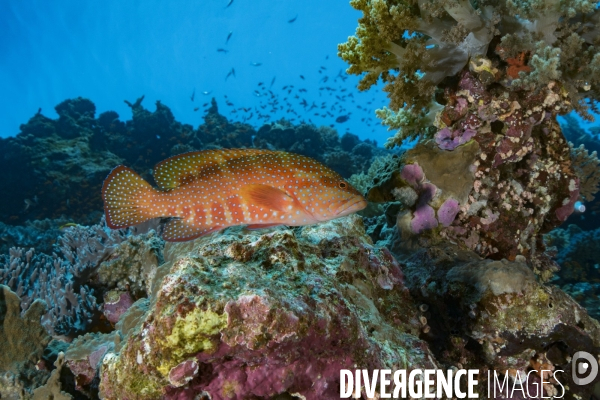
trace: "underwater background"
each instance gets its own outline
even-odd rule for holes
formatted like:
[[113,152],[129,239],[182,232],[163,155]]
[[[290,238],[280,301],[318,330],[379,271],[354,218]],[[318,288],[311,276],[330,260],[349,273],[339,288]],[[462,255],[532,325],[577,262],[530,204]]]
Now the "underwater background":
[[[388,0],[250,2],[243,0],[162,2],[158,1],[50,2],[9,0],[0,3],[0,87],[0,331],[0,399],[244,399],[339,398],[341,368],[462,368],[507,372],[512,381],[559,396],[561,386],[555,381],[541,385],[545,369],[570,371],[573,352],[600,353],[600,181],[598,102],[600,87],[600,15],[597,2],[399,2]],[[128,166],[152,183],[154,166],[167,158],[193,151],[250,148],[299,153],[327,166],[364,195],[370,204],[359,213],[309,226],[250,230],[239,226],[183,243],[164,241],[164,219],[122,229],[110,229],[105,220],[101,186],[116,165]],[[581,387],[565,372],[566,398],[600,398],[599,378]],[[515,394],[498,398],[542,398]]]

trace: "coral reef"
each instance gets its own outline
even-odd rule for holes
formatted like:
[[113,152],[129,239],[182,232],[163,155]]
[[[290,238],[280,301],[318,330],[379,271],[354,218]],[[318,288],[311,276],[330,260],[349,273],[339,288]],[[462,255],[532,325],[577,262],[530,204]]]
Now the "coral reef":
[[[595,153],[600,153],[600,138],[597,127],[591,127],[587,129],[582,128],[577,118],[568,115],[559,120],[561,123],[561,128],[566,139],[574,144],[573,148],[579,148],[583,145],[587,151],[588,155],[584,160],[590,160],[584,163],[588,170],[584,175],[593,176],[596,174],[590,169],[594,162],[594,159],[589,159],[589,155]],[[566,222],[568,224],[576,224],[584,230],[592,230],[600,228],[600,196],[595,196],[594,200],[584,202],[586,208],[584,212],[575,213],[570,216]],[[590,188],[595,181],[591,180]],[[577,166],[575,163],[575,170],[577,173]],[[581,185],[584,191],[588,190]],[[579,154],[584,155],[583,150]]]
[[[399,2],[390,0],[351,0],[352,6],[363,13],[356,34],[338,46],[339,56],[351,65],[346,72],[363,76],[358,89],[367,90],[381,79],[391,102],[376,113],[396,133],[385,145],[390,148],[418,138],[417,145],[373,172],[367,199],[383,203],[384,215],[367,217],[369,235],[380,245],[386,244],[401,264],[413,300],[423,303],[427,330],[420,336],[427,341],[441,364],[483,370],[507,371],[513,381],[520,381],[517,374],[538,371],[526,386],[538,384],[543,378],[541,368],[570,370],[571,356],[582,348],[597,356],[600,337],[600,324],[560,288],[544,284],[552,279],[570,293],[595,293],[594,282],[597,253],[593,244],[582,250],[583,243],[596,242],[595,233],[556,233],[549,242],[564,244],[553,261],[554,250],[545,244],[542,236],[566,221],[576,209],[581,216],[584,210],[577,201],[591,201],[597,189],[598,164],[593,141],[587,138],[586,147],[570,146],[556,119],[574,110],[590,120],[589,109],[596,111],[600,92],[599,11],[597,1],[536,2],[446,1]],[[576,387],[567,373],[562,377],[572,398],[590,398],[593,387]],[[550,395],[560,393],[555,383],[544,386]],[[597,316],[597,300],[583,303]],[[568,134],[583,137],[574,127]],[[592,202],[590,214],[597,217]],[[578,257],[585,267],[572,260]],[[584,286],[580,279],[592,280]]]
[[[581,127],[579,120],[574,116],[569,114],[559,119],[559,121],[563,134],[568,141],[574,143],[575,147],[578,147],[582,145],[590,152],[597,151],[595,152],[600,153],[600,136],[598,131],[598,127],[594,127],[587,130]],[[593,133],[595,129],[596,133]]]
[[[600,324],[588,315],[586,311],[558,287],[540,284],[522,256],[513,261],[481,259],[474,253],[447,242],[425,248],[416,248],[396,235],[388,244],[402,266],[406,284],[415,301],[428,305],[425,315],[429,328],[426,335],[421,336],[428,342],[438,361],[444,365],[456,365],[460,368],[476,368],[482,370],[508,371],[514,379],[518,370],[521,375],[526,373],[545,359],[553,369],[568,371],[560,376],[560,381],[568,387],[567,398],[589,398],[594,385],[578,386],[571,382],[571,354],[582,349],[596,355],[600,340]],[[546,393],[562,393],[557,384],[546,387]]]
[[70,345],[64,356],[64,362],[69,370],[73,373],[76,390],[91,397],[95,397],[91,390],[91,385],[97,377],[97,373],[104,357],[109,352],[114,351],[117,332],[113,332],[108,334],[98,333],[89,333],[76,338]]
[[[389,94],[391,107],[378,113],[390,127],[399,131],[387,144],[393,146],[418,136],[422,139],[415,152],[428,152],[439,161],[427,169],[410,150],[393,180],[375,184],[368,199],[384,201],[402,200],[406,210],[397,224],[416,234],[424,232],[457,242],[485,257],[514,259],[520,255],[526,256],[531,266],[547,280],[556,268],[545,253],[541,236],[566,220],[572,214],[578,197],[590,198],[596,190],[597,162],[583,149],[571,151],[557,122],[557,116],[575,110],[587,117],[587,109],[594,106],[600,87],[600,55],[594,46],[600,37],[595,23],[600,15],[595,2],[476,2],[421,2],[411,5],[383,0],[353,0],[352,5],[363,13],[356,36],[339,46],[339,55],[350,64],[349,73],[364,74],[359,89],[368,89],[381,77]],[[440,182],[431,177],[452,163],[449,155],[474,142],[477,148],[476,157],[469,155],[470,167],[458,175],[460,183],[473,182],[466,196],[452,197],[459,203],[460,211],[450,226],[439,225],[434,213],[451,197],[452,188],[440,188]],[[417,185],[406,180],[397,181],[402,169],[416,162],[423,168],[427,182]],[[414,197],[409,188],[417,193],[416,205],[405,203]]]
[[148,311],[129,335],[120,351],[106,355],[102,364],[100,390],[103,398],[152,399],[161,396],[166,399],[191,399],[203,393],[215,398],[246,398],[252,395],[263,398],[285,393],[309,399],[335,398],[339,396],[339,368],[369,368],[398,367],[411,369],[436,366],[426,344],[417,338],[423,327],[403,285],[403,277],[398,265],[386,249],[372,246],[359,217],[351,216],[322,224],[293,230],[282,229],[267,233],[243,232],[238,227],[188,243],[167,243],[164,254],[166,262],[157,274],[164,277],[152,294]]
[[47,219],[41,220],[28,221],[23,225],[10,225],[0,222],[0,254],[6,254],[11,247],[35,248],[39,252],[50,254],[54,251],[54,245],[58,237],[62,234],[64,227],[69,226],[70,221],[66,218],[54,220]]
[[600,283],[600,259],[598,256],[600,253],[600,229],[589,231],[584,231],[576,225],[570,225],[565,229],[556,229],[545,236],[545,240],[549,246],[555,247],[557,251],[555,258],[561,267],[558,277],[562,283],[586,282],[595,283]]
[[[565,221],[572,212],[580,192],[579,180],[572,162],[570,150],[558,127],[551,116],[563,107],[556,85],[550,84],[536,97],[494,86],[487,90],[482,75],[475,72],[463,71],[455,89],[446,88],[444,95],[448,105],[462,103],[461,113],[447,114],[445,108],[441,118],[454,129],[464,132],[474,128],[478,132],[468,141],[455,147],[439,140],[424,141],[405,153],[396,173],[388,174],[369,191],[369,201],[399,201],[403,188],[416,185],[401,177],[404,169],[415,163],[421,167],[428,182],[420,185],[433,184],[438,191],[431,189],[425,198],[418,200],[416,207],[406,203],[407,213],[397,222],[401,228],[417,218],[429,221],[417,233],[429,229],[428,233],[459,242],[485,257],[515,259],[519,254],[528,257],[531,265],[547,279],[555,268],[544,253],[540,234],[547,232]],[[433,209],[437,210],[449,197],[459,202],[460,210],[454,221],[433,231],[438,225],[433,222]],[[452,115],[462,115],[459,120],[451,122]]]
[[600,16],[596,1],[537,2],[533,1],[481,1],[474,3],[467,1],[427,1],[400,3],[388,0],[351,0],[351,5],[363,13],[356,34],[338,46],[338,55],[351,65],[346,72],[362,76],[358,89],[367,90],[381,79],[385,84],[384,89],[390,99],[390,109],[381,109],[379,115],[391,129],[401,129],[391,143],[397,143],[416,134],[432,134],[426,127],[433,119],[431,112],[436,109],[435,94],[470,64],[482,76],[483,86],[497,81],[511,92],[542,93],[549,84],[560,81],[559,95],[570,100],[563,102],[564,113],[574,109],[585,117],[591,118],[586,109],[596,107],[587,100],[597,99],[600,91],[600,54],[595,46],[599,40],[600,32],[597,27]]
[[[0,139],[0,166],[11,173],[0,176],[0,189],[16,194],[0,199],[0,303],[0,398],[212,399],[285,398],[324,399],[339,397],[340,369],[464,368],[481,370],[480,387],[485,387],[486,371],[508,372],[512,379],[533,370],[526,386],[541,384],[544,369],[570,371],[575,350],[599,355],[600,325],[593,317],[600,315],[599,230],[586,231],[574,226],[541,237],[572,218],[577,202],[584,202],[593,216],[599,179],[596,139],[576,126],[559,126],[558,117],[575,110],[585,117],[595,108],[600,88],[600,12],[595,1],[536,2],[351,0],[352,5],[363,12],[356,35],[339,47],[340,56],[350,63],[349,73],[365,74],[358,88],[366,90],[381,78],[391,102],[376,113],[396,133],[386,145],[393,148],[409,139],[420,139],[414,148],[394,154],[352,134],[281,120],[256,129],[220,116],[215,99],[198,128],[177,122],[168,107],[158,101],[153,112],[142,107],[143,97],[128,103],[133,119],[123,122],[112,110],[96,116],[94,103],[80,97],[59,104],[55,121],[37,113],[15,138]],[[150,168],[159,161],[187,150],[248,147],[290,151],[318,159],[348,179],[374,203],[357,215],[301,228],[257,230],[235,227],[188,242],[165,244],[158,236],[161,220],[130,230],[110,231],[103,222],[89,227],[77,225],[99,220],[101,181],[116,164],[126,163],[151,181]],[[558,376],[568,389],[567,398],[589,398],[594,385],[577,386],[567,372]],[[543,385],[548,395],[559,395],[557,381]]]
[[555,229],[543,237],[547,244],[556,250],[556,261],[560,266],[560,270],[553,281],[582,305],[593,318],[600,319],[600,260],[598,256],[600,252],[600,228],[584,231],[578,225],[572,224],[565,229]]

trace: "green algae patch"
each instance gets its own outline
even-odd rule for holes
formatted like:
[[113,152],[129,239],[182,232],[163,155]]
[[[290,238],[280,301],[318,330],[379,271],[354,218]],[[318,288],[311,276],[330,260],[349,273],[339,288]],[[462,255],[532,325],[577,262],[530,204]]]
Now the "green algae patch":
[[200,308],[195,308],[187,313],[185,317],[177,319],[170,334],[165,337],[163,344],[169,351],[171,358],[169,362],[161,363],[158,369],[163,376],[167,376],[170,369],[184,360],[187,356],[204,351],[211,351],[215,349],[215,335],[219,334],[227,325],[227,313],[219,314],[211,310],[203,310]]

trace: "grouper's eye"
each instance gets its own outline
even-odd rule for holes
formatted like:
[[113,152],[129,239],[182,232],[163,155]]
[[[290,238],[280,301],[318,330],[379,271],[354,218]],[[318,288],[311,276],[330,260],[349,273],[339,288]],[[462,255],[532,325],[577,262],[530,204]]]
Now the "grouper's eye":
[[340,182],[339,185],[339,187],[343,189],[347,188],[347,184],[344,182]]

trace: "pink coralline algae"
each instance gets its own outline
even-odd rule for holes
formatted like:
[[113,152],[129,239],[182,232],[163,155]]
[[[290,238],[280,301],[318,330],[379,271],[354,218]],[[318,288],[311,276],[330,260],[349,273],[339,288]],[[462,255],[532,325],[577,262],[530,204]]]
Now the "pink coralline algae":
[[172,368],[169,372],[168,379],[171,385],[175,388],[181,387],[185,385],[195,377],[198,372],[199,366],[197,360],[188,360],[183,362]]
[[104,299],[103,313],[108,321],[113,324],[116,324],[123,313],[133,304],[133,300],[129,292],[122,292],[112,291],[108,292]]
[[115,332],[109,334],[93,333],[89,333],[76,338],[71,344],[65,354],[65,363],[71,372],[75,377],[75,385],[77,390],[84,393],[88,393],[89,387],[96,376],[99,368],[105,355],[109,352],[114,350],[114,342],[116,338]]
[[575,176],[569,183],[569,197],[563,200],[563,205],[557,209],[556,208],[555,214],[558,220],[562,222],[564,221],[573,213],[575,204],[579,198],[580,190],[579,183],[579,179]]

